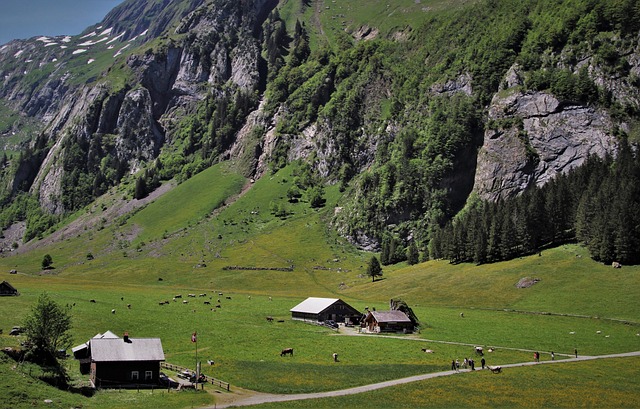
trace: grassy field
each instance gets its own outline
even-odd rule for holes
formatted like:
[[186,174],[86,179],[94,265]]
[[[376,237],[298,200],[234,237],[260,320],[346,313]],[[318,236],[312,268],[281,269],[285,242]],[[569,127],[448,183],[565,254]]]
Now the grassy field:
[[[486,266],[454,265],[440,261],[384,269],[382,278],[374,282],[364,274],[370,254],[355,250],[325,227],[339,193],[331,187],[327,191],[327,207],[314,211],[307,202],[288,203],[285,194],[295,176],[293,166],[257,181],[232,203],[229,197],[237,195],[245,181],[225,165],[217,166],[186,182],[129,217],[107,222],[100,229],[89,229],[46,248],[0,259],[0,280],[6,280],[20,290],[21,296],[0,298],[0,345],[18,347],[21,338],[6,335],[13,325],[18,325],[40,294],[45,291],[59,303],[72,305],[74,344],[80,344],[96,334],[110,330],[120,335],[126,331],[133,337],[161,337],[167,362],[194,368],[196,357],[190,333],[198,331],[198,359],[215,361],[215,366],[204,365],[204,373],[231,383],[232,387],[272,393],[302,393],[332,390],[449,369],[451,360],[471,356],[475,345],[497,348],[485,358],[491,366],[532,360],[532,351],[540,351],[544,362],[553,350],[560,361],[577,348],[581,355],[596,355],[640,350],[640,313],[633,302],[640,296],[637,266],[616,270],[593,262],[579,245],[568,245],[534,256]],[[610,398],[614,406],[637,393],[637,386],[631,382],[638,359],[509,369],[502,377],[486,373],[426,381],[358,396],[274,405],[280,407],[360,407],[372,398],[386,407],[410,407],[491,406],[573,406],[575,394],[582,394],[589,407]],[[91,398],[59,391],[27,375],[30,369],[3,358],[0,364],[0,379],[11,394],[0,396],[0,407],[30,407],[43,399],[52,398],[61,407],[155,407],[182,408],[212,404],[218,395],[213,387],[202,393],[163,395],[149,392],[101,391]],[[390,298],[404,298],[421,320],[420,332],[410,336],[350,336],[290,319],[290,309],[308,296],[340,297],[361,311],[368,308],[386,309]],[[67,360],[67,370],[76,384],[88,381],[79,374],[77,361]],[[284,218],[273,217],[269,209],[272,202],[286,205],[290,214]],[[53,257],[55,269],[41,272],[39,263],[47,252]],[[523,277],[535,277],[541,281],[529,288],[519,289],[514,285]],[[204,297],[187,298],[189,304],[171,301],[174,295],[206,294]],[[249,267],[292,267],[292,271],[250,270]],[[279,357],[280,349],[293,346],[295,357]],[[620,382],[617,388],[610,387],[609,375]],[[335,351],[341,358],[337,366],[330,357]],[[570,388],[562,387],[568,378],[575,380]],[[435,354],[423,354],[422,348],[434,349]],[[277,322],[269,323],[264,317],[273,316]],[[606,393],[593,393],[594,388],[605,389]],[[87,251],[96,257],[87,261]],[[233,271],[228,266],[246,267]],[[7,273],[16,267],[18,275]]]

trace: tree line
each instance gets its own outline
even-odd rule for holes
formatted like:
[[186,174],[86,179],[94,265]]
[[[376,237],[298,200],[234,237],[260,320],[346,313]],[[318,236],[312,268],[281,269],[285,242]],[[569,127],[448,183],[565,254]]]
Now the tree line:
[[638,264],[640,260],[640,155],[623,140],[617,157],[591,157],[581,166],[566,174],[561,174],[542,187],[534,187],[517,196],[503,201],[491,202],[477,199],[455,218],[444,225],[435,229],[428,246],[428,257],[439,259],[447,259],[454,263],[471,262],[479,264],[505,260],[538,252],[545,248],[576,241],[584,244],[594,260],[606,263]]

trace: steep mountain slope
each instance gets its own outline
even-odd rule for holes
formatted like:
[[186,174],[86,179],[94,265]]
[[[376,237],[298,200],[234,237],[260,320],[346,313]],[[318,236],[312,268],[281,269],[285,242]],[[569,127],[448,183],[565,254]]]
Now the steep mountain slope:
[[163,180],[187,178],[221,160],[233,160],[247,177],[258,178],[291,162],[303,162],[301,175],[291,183],[291,199],[303,196],[314,206],[321,206],[324,184],[338,184],[345,194],[334,214],[333,227],[360,247],[377,250],[388,233],[403,242],[416,241],[425,251],[433,227],[455,216],[472,194],[492,200],[508,198],[582,164],[589,155],[615,155],[619,138],[635,138],[640,95],[636,86],[640,71],[637,3],[623,0],[606,4],[577,0],[561,5],[546,0],[455,3],[400,1],[392,6],[371,0],[365,9],[348,1],[203,0],[163,1],[128,0],[80,37],[11,42],[0,50],[1,98],[16,111],[41,120],[44,130],[32,138],[23,155],[11,157],[3,168],[3,195],[5,227],[27,214],[18,197],[36,198],[40,207],[37,220],[48,220],[25,237],[30,239],[42,233],[58,219],[89,204],[111,187],[129,185],[129,194],[141,199]]

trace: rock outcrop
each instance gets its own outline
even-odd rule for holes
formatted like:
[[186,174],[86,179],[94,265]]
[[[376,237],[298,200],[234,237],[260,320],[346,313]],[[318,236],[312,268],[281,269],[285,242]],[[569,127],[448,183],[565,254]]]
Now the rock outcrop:
[[474,186],[474,190],[482,198],[493,201],[514,196],[531,185],[542,186],[557,174],[566,172],[575,167],[580,165],[591,155],[602,156],[615,153],[616,143],[613,133],[613,122],[605,110],[593,107],[563,103],[553,95],[543,92],[527,92],[522,90],[517,67],[513,67],[507,75],[506,81],[511,88],[503,90],[495,95],[489,107],[488,124],[484,137],[484,143],[479,152]]

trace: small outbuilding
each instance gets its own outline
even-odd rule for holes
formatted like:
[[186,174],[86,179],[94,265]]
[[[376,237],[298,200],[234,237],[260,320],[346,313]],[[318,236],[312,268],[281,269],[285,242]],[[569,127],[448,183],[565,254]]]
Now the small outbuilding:
[[160,338],[129,338],[126,334],[122,339],[100,338],[90,340],[90,352],[91,356],[90,379],[94,387],[101,388],[129,386],[133,387],[158,385],[160,381],[160,365],[165,358]]
[[16,296],[20,295],[16,288],[14,288],[11,284],[6,281],[2,281],[0,284],[0,296]]
[[367,331],[372,332],[402,332],[404,333],[413,332],[414,328],[414,324],[410,318],[403,312],[398,310],[392,310],[388,311],[369,311],[364,320],[364,326]]
[[333,321],[337,323],[344,323],[348,325],[352,325],[356,323],[361,319],[362,315],[359,311],[342,300],[333,298],[326,298],[310,297],[291,309],[292,319],[297,320],[316,322],[320,323],[329,321]]

